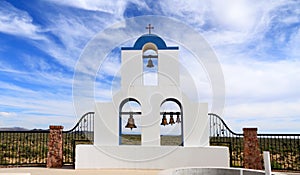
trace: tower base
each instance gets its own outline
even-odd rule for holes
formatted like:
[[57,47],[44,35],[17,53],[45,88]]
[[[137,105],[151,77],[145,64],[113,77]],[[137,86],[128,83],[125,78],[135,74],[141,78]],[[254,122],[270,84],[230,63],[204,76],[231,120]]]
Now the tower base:
[[227,147],[217,147],[213,146],[203,147],[191,147],[169,146],[159,146],[155,147],[151,146],[106,146],[84,145],[77,145],[76,148],[75,169],[103,169],[112,168],[116,169],[120,168],[127,169],[165,169],[183,167],[189,166],[206,167],[229,167],[229,152]]

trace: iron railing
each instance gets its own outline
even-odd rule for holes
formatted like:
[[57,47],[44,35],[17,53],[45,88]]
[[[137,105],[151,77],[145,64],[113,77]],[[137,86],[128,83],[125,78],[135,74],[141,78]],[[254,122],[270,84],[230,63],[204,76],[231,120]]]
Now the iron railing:
[[[270,153],[271,168],[274,170],[293,171],[300,171],[300,134],[257,134],[257,135],[262,158],[263,151],[269,151]],[[225,146],[229,147],[230,155],[230,165],[233,167],[243,167],[243,134],[233,132],[218,115],[209,112],[210,122],[210,144],[212,145]]]
[[48,140],[49,130],[32,130],[28,131],[0,131],[0,166],[8,166],[12,165],[17,166],[46,166],[47,153],[48,149],[47,144],[48,146]]
[[[0,166],[45,166],[47,161],[48,144],[49,130],[30,130],[28,131],[0,131]],[[75,126],[71,130],[67,131],[63,131],[63,164],[66,165],[70,164],[74,165],[75,149],[76,144],[93,144],[94,130],[94,112],[89,112],[84,114]]]
[[[47,159],[48,144],[49,130],[31,130],[29,131],[0,131],[0,166],[45,166]],[[285,170],[300,171],[300,134],[257,134],[261,152],[266,151],[270,151],[271,166],[273,170]],[[243,134],[233,132],[219,116],[209,112],[210,124],[210,145],[226,146],[229,147],[230,157],[230,165],[233,167],[243,167]],[[77,144],[92,144],[94,140],[94,112],[89,112],[84,114],[75,126],[71,130],[63,131],[63,161],[64,165],[74,165],[75,159],[75,148]]]
[[259,145],[260,147],[261,152],[265,151],[269,151],[270,152],[270,156],[271,166],[273,170],[287,170],[300,171],[300,134],[258,134]]
[[63,162],[65,165],[70,164],[70,165],[74,165],[75,159],[75,150],[76,144],[93,144],[94,138],[94,112],[89,112],[85,114],[81,117],[81,118],[73,128],[67,131],[63,131]]
[[217,115],[213,113],[209,113],[210,123],[210,145],[217,146],[225,146],[229,147],[230,161],[230,166],[233,167],[243,167],[243,134],[236,133],[231,130],[222,119],[222,118]]

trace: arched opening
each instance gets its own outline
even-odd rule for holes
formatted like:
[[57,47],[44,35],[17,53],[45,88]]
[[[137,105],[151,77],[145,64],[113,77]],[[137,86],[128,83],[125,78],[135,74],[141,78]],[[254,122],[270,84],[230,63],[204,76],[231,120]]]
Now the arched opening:
[[142,52],[143,50],[143,84],[147,86],[157,86],[158,84],[158,50],[155,44],[151,43],[146,43],[143,47]]
[[141,128],[139,127],[141,122],[141,107],[140,102],[133,98],[128,98],[124,100],[120,103],[119,110],[119,144],[122,145],[141,145]]
[[160,133],[161,145],[178,145],[183,146],[183,112],[181,103],[176,99],[172,98],[167,98],[169,99],[164,100],[161,105],[160,107],[161,125]]

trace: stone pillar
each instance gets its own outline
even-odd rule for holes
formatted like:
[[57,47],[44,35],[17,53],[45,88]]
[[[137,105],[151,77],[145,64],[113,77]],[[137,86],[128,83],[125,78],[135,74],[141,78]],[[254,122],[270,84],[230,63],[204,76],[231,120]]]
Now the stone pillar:
[[252,169],[256,169],[261,170],[262,168],[262,160],[259,147],[257,135],[257,128],[243,128],[244,136],[244,168]]
[[54,126],[52,125],[48,128],[50,128],[50,132],[48,141],[48,145],[47,164],[47,168],[61,168],[63,164],[63,145],[62,134],[63,126]]

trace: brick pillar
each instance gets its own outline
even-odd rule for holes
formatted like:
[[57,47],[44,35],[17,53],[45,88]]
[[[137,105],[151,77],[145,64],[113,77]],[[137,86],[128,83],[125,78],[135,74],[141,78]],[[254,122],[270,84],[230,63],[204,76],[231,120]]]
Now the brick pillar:
[[63,126],[55,126],[51,125],[50,127],[49,125],[50,131],[48,142],[48,146],[47,163],[47,168],[61,168],[63,164],[63,145],[62,134]]
[[256,169],[261,170],[262,168],[262,160],[259,147],[257,135],[257,128],[243,128],[244,136],[244,168],[252,169]]

